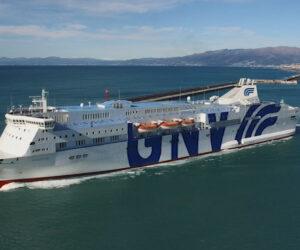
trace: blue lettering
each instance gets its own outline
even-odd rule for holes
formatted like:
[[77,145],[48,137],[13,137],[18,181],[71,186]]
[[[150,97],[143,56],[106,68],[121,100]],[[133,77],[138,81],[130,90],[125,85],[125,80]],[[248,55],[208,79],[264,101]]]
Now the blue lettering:
[[132,123],[128,123],[128,142],[127,155],[129,163],[130,166],[133,167],[147,165],[158,163],[161,155],[162,140],[162,136],[156,136],[148,138],[145,139],[145,147],[151,147],[152,149],[150,156],[146,158],[141,157],[138,151],[138,139],[134,139],[133,136],[133,127]]
[[[224,127],[220,127],[216,128],[217,127],[212,127],[210,130],[210,136],[212,151],[219,151],[221,148],[223,138],[225,130],[225,125]],[[212,114],[208,114],[209,124],[215,123],[216,121],[216,114],[214,113],[210,113]],[[227,120],[228,116],[228,112],[222,112],[220,116],[220,121],[224,121]]]
[[193,131],[191,131],[187,132],[187,131],[182,132],[182,135],[185,145],[190,156],[197,155],[198,153],[198,149],[199,135],[199,131],[197,130]]

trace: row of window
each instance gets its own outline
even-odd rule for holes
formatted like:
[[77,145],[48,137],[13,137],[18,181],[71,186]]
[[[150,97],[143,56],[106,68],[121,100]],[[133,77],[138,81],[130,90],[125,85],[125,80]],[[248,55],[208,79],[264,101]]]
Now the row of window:
[[29,124],[39,125],[40,126],[44,126],[44,123],[42,122],[31,121],[15,119],[7,119],[7,121],[12,123],[15,124],[25,124],[25,122]]
[[64,123],[68,122],[69,118],[69,115],[67,114],[57,114],[53,117],[55,121],[56,122],[60,123]]
[[82,155],[70,156],[69,159],[72,160],[76,159],[87,158],[88,156],[88,154],[84,154]]
[[79,146],[85,145],[85,140],[78,140],[77,142],[76,140],[76,145]]
[[93,141],[94,144],[103,143],[104,141],[104,137],[97,137],[99,138],[94,138]]
[[48,148],[40,148],[42,149],[38,149],[32,150],[32,153],[34,153],[42,151],[48,151]]
[[114,108],[118,108],[119,109],[123,108],[123,104],[118,102],[115,103],[111,106]]
[[119,139],[119,135],[117,135],[109,137],[111,138],[111,141],[118,141]]
[[42,122],[33,121],[23,120],[16,119],[10,120],[9,118],[10,123],[11,121],[15,124],[26,124],[24,123],[29,124],[38,125],[42,127],[53,127],[54,123],[52,122],[44,122],[46,123]]
[[130,116],[131,115],[136,114],[139,112],[137,110],[133,110],[131,111],[127,111],[125,112],[126,116]]
[[38,141],[41,141],[48,140],[48,137],[44,137],[46,138],[39,138]]
[[16,124],[25,124],[25,120],[23,120],[13,119],[13,123]]
[[109,116],[109,112],[104,112],[100,113],[86,114],[83,114],[82,119],[85,120],[100,119],[104,118],[108,118]]
[[167,108],[163,108],[151,109],[147,109],[145,110],[145,114],[154,113],[169,112],[179,111],[179,107],[171,107]]
[[62,142],[58,144],[59,148],[62,149],[63,149],[67,147],[67,143],[66,142]]
[[17,139],[22,140],[22,137],[19,137],[9,133],[5,133],[12,138],[13,138]]
[[[105,138],[103,137],[97,137],[99,138],[94,138],[93,140],[93,144],[98,144],[103,143],[105,142]],[[76,142],[76,146],[82,146],[86,145],[86,141],[84,140],[77,140]],[[60,142],[62,143],[58,143],[59,150],[60,149],[65,149],[67,147],[67,143],[65,142]],[[118,141],[120,138],[120,136],[118,135],[114,136],[110,136],[110,141],[113,142]]]
[[[104,133],[112,132],[110,133],[115,132],[124,131],[124,128],[115,128],[117,129],[104,130]],[[85,135],[87,136],[91,134],[94,135],[96,134],[94,133],[98,131],[94,131],[90,132],[86,132]],[[48,137],[44,137],[46,138],[39,138],[38,141],[41,141],[48,140]],[[62,135],[60,136],[59,137],[60,138],[68,138],[68,135]],[[57,137],[55,136],[53,137],[54,141]],[[82,133],[77,134],[80,136],[82,136]],[[99,129],[98,134],[102,133],[101,132]],[[72,137],[75,137],[75,134],[72,134]]]
[[31,124],[38,125],[44,127],[45,126],[44,122],[40,122],[30,121],[26,121],[26,123]]

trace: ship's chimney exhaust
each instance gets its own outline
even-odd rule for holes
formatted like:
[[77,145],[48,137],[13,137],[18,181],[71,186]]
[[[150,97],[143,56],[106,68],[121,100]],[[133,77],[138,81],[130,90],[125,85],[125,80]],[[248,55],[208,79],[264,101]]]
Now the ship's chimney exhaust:
[[109,99],[109,91],[106,87],[105,94],[105,101],[109,101],[110,97]]

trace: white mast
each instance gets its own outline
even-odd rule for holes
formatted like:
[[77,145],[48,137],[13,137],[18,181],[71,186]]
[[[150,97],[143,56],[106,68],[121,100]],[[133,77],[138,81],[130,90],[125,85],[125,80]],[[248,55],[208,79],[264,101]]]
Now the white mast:
[[42,103],[42,107],[43,113],[46,113],[47,111],[47,101],[46,94],[49,92],[46,92],[43,88],[42,91],[42,100],[41,98]]
[[37,105],[38,108],[41,108],[43,113],[46,113],[48,108],[47,105],[47,100],[46,95],[48,92],[43,89],[42,90],[42,95],[40,96],[34,96],[30,97],[33,98],[32,101],[32,102]]

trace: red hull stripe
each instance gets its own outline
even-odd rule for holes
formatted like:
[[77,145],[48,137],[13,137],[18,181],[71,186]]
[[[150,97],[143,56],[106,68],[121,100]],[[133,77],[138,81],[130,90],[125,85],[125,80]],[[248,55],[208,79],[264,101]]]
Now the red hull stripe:
[[47,180],[63,179],[84,176],[103,174],[111,173],[131,169],[141,168],[149,166],[152,166],[160,164],[167,163],[175,161],[182,160],[189,158],[201,156],[219,152],[228,150],[232,150],[256,145],[268,142],[280,140],[285,139],[292,137],[292,135],[287,136],[274,139],[264,141],[245,145],[241,145],[239,146],[226,149],[222,149],[217,151],[212,151],[199,154],[191,156],[182,157],[175,160],[168,160],[160,162],[153,164],[144,165],[135,167],[130,167],[111,170],[101,171],[83,173],[66,175],[57,176],[41,177],[32,178],[24,179],[20,179],[8,180],[0,181],[0,188],[7,184],[15,182],[31,182]]

